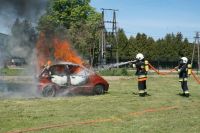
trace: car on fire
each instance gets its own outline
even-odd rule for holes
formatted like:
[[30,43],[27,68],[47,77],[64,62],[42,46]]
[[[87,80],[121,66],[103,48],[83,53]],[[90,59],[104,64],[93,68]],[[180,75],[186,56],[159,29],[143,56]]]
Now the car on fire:
[[60,62],[45,67],[40,74],[39,77],[38,91],[45,97],[53,97],[58,95],[81,94],[96,94],[98,95],[103,94],[108,91],[109,85],[107,81],[97,74],[89,69],[81,65],[69,62]]

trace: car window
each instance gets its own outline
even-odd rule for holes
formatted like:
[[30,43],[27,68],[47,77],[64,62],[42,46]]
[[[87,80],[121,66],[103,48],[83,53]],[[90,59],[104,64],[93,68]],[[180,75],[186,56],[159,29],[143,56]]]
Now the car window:
[[73,65],[69,65],[68,67],[70,75],[86,75],[89,73],[82,67]]
[[50,70],[51,74],[52,75],[65,76],[67,75],[67,71],[65,66],[63,65],[55,65],[57,66],[52,66]]

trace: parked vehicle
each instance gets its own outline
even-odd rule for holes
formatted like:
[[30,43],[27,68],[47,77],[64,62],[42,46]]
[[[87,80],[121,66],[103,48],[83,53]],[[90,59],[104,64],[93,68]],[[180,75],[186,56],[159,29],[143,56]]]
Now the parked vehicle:
[[27,64],[25,60],[25,58],[17,57],[12,57],[8,59],[7,60],[6,62],[7,66],[17,66],[18,67],[23,66]]

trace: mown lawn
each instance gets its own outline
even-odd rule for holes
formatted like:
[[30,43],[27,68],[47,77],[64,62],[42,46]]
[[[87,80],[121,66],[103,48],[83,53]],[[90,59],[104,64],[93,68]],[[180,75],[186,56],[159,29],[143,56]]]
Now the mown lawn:
[[[150,77],[148,81],[148,89],[151,96],[145,97],[140,97],[132,93],[137,91],[136,79],[122,80],[124,79],[119,80],[109,81],[110,87],[108,94],[97,96],[85,96],[63,97],[50,98],[30,99],[8,99],[0,100],[0,132],[16,131],[25,130],[31,128],[36,128],[33,132],[44,133],[99,133],[154,133],[185,133],[183,132],[198,133],[200,130],[200,86],[191,78],[189,82],[191,97],[186,98],[176,95],[180,92],[180,86],[176,77]],[[44,129],[38,131],[42,126]]]

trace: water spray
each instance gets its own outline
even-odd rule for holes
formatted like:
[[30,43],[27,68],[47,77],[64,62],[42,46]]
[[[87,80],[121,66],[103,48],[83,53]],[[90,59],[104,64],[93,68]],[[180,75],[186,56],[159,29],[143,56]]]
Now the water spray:
[[130,64],[130,63],[135,64],[136,62],[136,60],[131,61],[123,62],[111,64],[102,66],[103,69],[109,69],[114,68],[125,65]]

